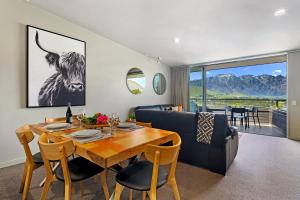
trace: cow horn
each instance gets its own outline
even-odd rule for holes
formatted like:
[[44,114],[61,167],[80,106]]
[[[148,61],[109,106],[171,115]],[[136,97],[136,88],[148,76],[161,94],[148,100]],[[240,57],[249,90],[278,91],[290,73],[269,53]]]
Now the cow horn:
[[37,46],[42,50],[48,53],[54,53],[52,52],[51,52],[45,49],[41,46],[39,42],[39,38],[38,31],[36,31],[35,39],[36,41]]

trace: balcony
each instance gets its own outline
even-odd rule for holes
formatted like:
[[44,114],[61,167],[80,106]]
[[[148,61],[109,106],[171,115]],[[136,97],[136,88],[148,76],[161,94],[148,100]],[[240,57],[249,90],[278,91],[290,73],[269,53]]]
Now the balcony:
[[[249,128],[245,128],[243,125],[242,127],[238,121],[237,124],[239,131],[248,133],[264,135],[282,137],[287,137],[287,122],[286,103],[286,99],[271,99],[263,98],[259,99],[243,98],[225,98],[221,99],[211,98],[206,99],[207,110],[216,113],[225,114],[225,108],[225,107],[229,106],[234,107],[241,107],[252,108],[253,106],[258,107],[258,113],[259,119],[261,123],[261,127],[258,126],[257,119],[255,118],[256,122],[256,126],[253,120],[254,119],[250,118]],[[190,100],[190,111],[194,112],[201,108],[202,102],[202,98],[192,97]],[[230,113],[226,113],[228,115],[228,119],[230,119]]]

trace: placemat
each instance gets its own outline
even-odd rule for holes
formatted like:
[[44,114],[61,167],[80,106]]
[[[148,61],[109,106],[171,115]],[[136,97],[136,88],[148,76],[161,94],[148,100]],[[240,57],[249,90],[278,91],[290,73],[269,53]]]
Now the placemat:
[[88,143],[93,142],[104,139],[111,137],[111,135],[109,134],[104,134],[100,132],[94,136],[85,138],[81,138],[75,137],[71,134],[65,134],[64,137],[70,138],[77,142],[82,143],[80,144],[84,144]]
[[44,128],[49,132],[54,132],[67,130],[72,129],[78,128],[78,126],[72,125],[71,126],[59,129],[50,129]]

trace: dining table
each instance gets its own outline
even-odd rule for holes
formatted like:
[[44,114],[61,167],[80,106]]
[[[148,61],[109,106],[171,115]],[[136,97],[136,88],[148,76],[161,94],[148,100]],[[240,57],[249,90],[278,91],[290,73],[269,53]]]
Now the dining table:
[[[87,159],[103,168],[105,173],[106,177],[105,181],[107,181],[107,172],[109,168],[116,164],[118,164],[140,154],[144,152],[145,149],[148,144],[158,145],[166,143],[172,140],[175,136],[176,132],[154,128],[144,127],[130,131],[126,130],[117,129],[108,137],[91,142],[85,143],[81,143],[71,137],[67,137],[68,135],[80,130],[84,130],[88,128],[80,126],[75,122],[72,127],[64,130],[50,131],[44,127],[50,123],[43,122],[29,125],[31,129],[35,134],[40,135],[44,133],[48,134],[48,137],[51,142],[59,142],[65,140],[73,140],[75,147],[75,154],[76,154]],[[114,198],[112,194],[111,199]]]

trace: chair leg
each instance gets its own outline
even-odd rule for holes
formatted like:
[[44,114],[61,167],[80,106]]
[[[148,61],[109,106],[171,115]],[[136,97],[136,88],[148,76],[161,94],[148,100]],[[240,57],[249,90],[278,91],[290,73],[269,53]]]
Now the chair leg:
[[255,127],[256,125],[256,123],[254,115],[252,116],[254,123]]
[[259,126],[261,129],[260,121],[258,116],[257,114],[258,124],[259,122]]
[[25,182],[24,189],[22,197],[22,200],[28,199],[27,198],[28,192],[30,188],[31,178],[32,180],[33,168],[35,166],[29,165],[27,167],[26,177]]
[[110,196],[107,183],[107,172],[105,169],[104,171],[100,173],[100,178],[101,182],[105,197],[106,200],[109,200]]
[[129,191],[129,200],[132,200],[133,198],[133,190],[131,188]]
[[65,200],[71,200],[72,186],[72,185],[67,182],[65,182]]
[[150,200],[156,200],[156,195],[157,197],[156,192],[156,187],[154,190],[150,190],[149,196]]
[[176,200],[180,200],[180,196],[177,185],[176,180],[174,177],[173,179],[171,179],[169,183],[171,186],[172,187],[174,196]]
[[146,200],[146,197],[147,193],[148,192],[144,191],[142,193],[142,200]]
[[46,200],[47,195],[51,184],[51,180],[52,178],[51,177],[47,177],[44,183],[43,189],[41,197],[41,200]]
[[114,196],[114,200],[120,200],[121,194],[123,190],[124,186],[123,186],[118,183],[116,183],[115,194]]
[[28,167],[26,162],[25,162],[23,174],[20,187],[19,192],[22,193],[24,189],[25,180],[26,180],[27,169]]

